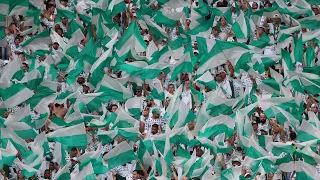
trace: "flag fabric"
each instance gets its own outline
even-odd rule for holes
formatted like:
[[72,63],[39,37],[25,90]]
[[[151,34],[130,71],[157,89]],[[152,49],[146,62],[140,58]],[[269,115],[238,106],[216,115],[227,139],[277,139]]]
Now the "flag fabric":
[[107,161],[108,165],[108,168],[111,169],[118,166],[136,159],[136,156],[131,148],[128,143],[124,142],[121,142],[117,147],[113,149],[107,154],[102,157]]

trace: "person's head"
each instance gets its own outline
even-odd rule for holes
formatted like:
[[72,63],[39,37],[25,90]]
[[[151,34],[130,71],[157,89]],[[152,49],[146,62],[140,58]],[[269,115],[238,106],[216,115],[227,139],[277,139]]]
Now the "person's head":
[[85,46],[86,42],[86,39],[82,39],[80,42],[81,45],[84,46]]
[[154,104],[154,100],[152,99],[148,99],[147,102],[147,107],[152,107]]
[[59,36],[63,37],[63,29],[62,28],[58,28],[57,31],[56,31]]
[[14,40],[14,44],[17,46],[18,46],[20,42],[20,38],[18,37],[17,36]]
[[196,151],[196,155],[197,157],[201,157],[204,153],[204,151],[200,148],[202,147],[197,147]]
[[159,125],[157,124],[153,124],[152,126],[151,133],[154,135],[158,133],[159,129]]
[[220,16],[220,25],[222,26],[226,26],[227,24],[227,23],[226,19],[222,16]]
[[54,5],[50,4],[47,4],[46,9],[49,13],[54,13],[55,9]]
[[220,28],[218,27],[213,27],[212,33],[215,37],[219,36],[220,32]]
[[279,14],[275,14],[273,20],[274,24],[280,24],[280,18]]
[[120,24],[121,20],[120,17],[122,16],[119,14],[115,15],[113,18],[113,22]]
[[184,176],[183,175],[182,180],[188,180],[188,177]]
[[298,135],[294,132],[291,132],[289,135],[291,141],[295,141],[297,136]]
[[195,121],[192,121],[188,123],[188,128],[190,131],[194,130],[195,125]]
[[168,97],[165,99],[164,106],[167,107],[168,107],[170,103],[171,99],[172,98]]
[[258,126],[257,122],[253,121],[255,122],[252,122],[252,127],[254,131],[257,131],[258,130]]
[[49,170],[52,171],[55,169],[55,165],[54,162],[51,161],[49,165]]
[[142,95],[142,87],[140,86],[138,86],[135,91],[136,96],[141,97]]
[[158,119],[160,116],[160,110],[158,108],[154,108],[152,111],[152,116],[153,114],[154,119]]
[[252,9],[255,9],[253,10],[258,9],[258,3],[257,2],[253,2],[252,5]]
[[64,17],[61,19],[62,21],[61,20],[62,24],[66,25],[68,23],[68,19],[65,17]]
[[21,170],[19,170],[17,174],[18,178],[18,180],[24,180],[24,177]]
[[89,93],[90,88],[88,88],[90,87],[84,84],[82,85],[83,89],[83,92],[87,94],[88,93]]
[[314,103],[311,105],[311,111],[315,113],[319,112],[318,111],[318,105]]
[[223,71],[221,71],[220,70],[219,75],[222,81],[226,78],[226,73],[223,69]]
[[173,92],[174,94],[175,88],[173,84],[169,84],[168,87],[168,92],[172,94]]
[[23,62],[25,63],[22,63],[22,67],[24,71],[24,72],[28,72],[29,67],[27,63]]
[[319,7],[316,5],[312,5],[312,10],[316,16],[317,15],[320,14]]
[[114,104],[112,104],[111,107],[111,112],[116,112],[118,108],[118,105]]
[[76,157],[78,152],[78,151],[76,147],[73,147],[71,150],[70,156],[72,157]]
[[54,50],[58,50],[59,46],[59,43],[58,42],[54,42],[52,45],[52,47]]
[[74,166],[79,162],[77,157],[73,157],[72,159],[71,157],[71,165]]
[[49,169],[46,169],[44,173],[44,178],[46,179],[50,179],[51,177],[51,173]]
[[149,108],[147,106],[143,111],[143,116],[145,117],[149,116]]
[[188,89],[190,88],[190,81],[187,79],[185,82],[185,88]]
[[260,121],[263,123],[265,123],[267,118],[266,119],[266,115],[262,113],[260,115]]
[[66,6],[67,6],[68,0],[62,0],[60,1],[61,5]]
[[12,34],[11,29],[8,27],[6,27],[5,30],[5,34],[8,35]]
[[142,174],[141,170],[134,170],[132,174],[132,179],[134,180],[141,179],[142,175]]
[[79,85],[80,84],[81,85],[85,83],[85,78],[83,77],[78,77],[77,81]]

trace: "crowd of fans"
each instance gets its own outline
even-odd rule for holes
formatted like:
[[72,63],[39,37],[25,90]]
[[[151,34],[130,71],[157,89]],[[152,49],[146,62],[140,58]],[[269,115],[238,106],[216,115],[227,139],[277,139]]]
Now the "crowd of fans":
[[[271,40],[267,45],[259,47],[261,52],[252,52],[268,58],[281,54],[280,41],[283,29],[294,26],[290,15],[299,20],[312,15],[319,19],[319,5],[310,3],[310,15],[303,14],[299,16],[277,12],[271,15],[262,14],[259,20],[250,22],[254,13],[274,6],[276,2],[285,2],[289,8],[297,1],[286,1],[260,0],[256,1],[240,0],[229,1],[201,0],[141,1],[123,0],[126,8],[120,12],[107,14],[112,20],[112,24],[103,24],[103,36],[99,35],[101,19],[94,15],[95,4],[101,3],[105,6],[116,6],[121,0],[108,1],[104,0],[49,0],[42,2],[30,1],[28,13],[32,4],[40,10],[38,27],[35,19],[31,23],[26,15],[7,15],[4,24],[6,43],[1,49],[0,72],[0,85],[2,90],[6,88],[4,80],[10,63],[18,61],[22,72],[21,76],[15,74],[9,81],[13,83],[22,82],[24,77],[31,77],[29,72],[42,66],[47,68],[38,86],[49,79],[48,58],[52,58],[54,62],[66,61],[61,54],[68,54],[63,48],[72,40],[76,26],[80,29],[85,38],[81,39],[76,46],[76,54],[69,54],[69,57],[74,58],[84,50],[89,59],[95,61],[111,48],[105,46],[110,40],[107,34],[115,27],[119,31],[115,43],[123,37],[131,23],[136,23],[147,49],[143,52],[133,52],[125,57],[124,63],[143,61],[150,62],[158,56],[151,56],[149,50],[153,48],[160,53],[169,47],[170,55],[162,57],[161,61],[174,68],[186,50],[191,47],[192,57],[192,72],[185,72],[183,68],[178,76],[172,80],[171,74],[162,69],[157,77],[143,81],[137,81],[133,78],[125,79],[128,74],[133,75],[120,68],[113,68],[111,63],[103,67],[103,74],[123,83],[125,93],[130,93],[140,101],[138,119],[139,135],[136,141],[132,141],[118,135],[107,143],[101,141],[98,131],[113,131],[113,123],[109,123],[103,127],[90,126],[90,121],[85,121],[88,143],[86,148],[72,147],[66,150],[66,161],[71,162],[70,169],[71,178],[79,173],[80,157],[87,153],[96,151],[100,147],[102,156],[124,141],[128,142],[135,153],[139,153],[139,149],[146,140],[169,136],[168,129],[175,129],[173,125],[168,125],[168,114],[172,119],[174,107],[180,110],[176,101],[185,105],[185,112],[192,111],[193,119],[184,123],[180,127],[189,139],[188,144],[179,140],[175,143],[169,143],[175,160],[168,165],[168,174],[160,174],[159,170],[154,171],[154,166],[143,161],[141,157],[101,174],[95,173],[95,179],[161,179],[230,179],[296,179],[296,171],[286,171],[274,165],[275,171],[266,172],[255,170],[248,165],[246,158],[249,150],[244,147],[238,130],[239,126],[237,112],[248,107],[261,99],[266,102],[276,97],[270,89],[259,86],[266,80],[274,78],[274,72],[285,78],[288,69],[280,59],[260,72],[253,73],[242,71],[238,73],[233,62],[227,61],[209,70],[216,84],[216,90],[209,86],[204,86],[195,80],[203,74],[197,74],[198,68],[203,65],[202,60],[211,49],[203,50],[206,46],[193,35],[189,38],[189,32],[197,26],[201,26],[194,17],[198,15],[201,23],[212,23],[209,33],[201,36],[210,42],[226,41],[251,45],[266,38]],[[56,117],[67,122],[69,114],[76,110],[75,104],[81,96],[68,96],[63,102],[57,98],[70,92],[94,96],[100,90],[92,84],[92,72],[85,70],[73,77],[70,71],[54,63],[53,69],[59,73],[52,81],[58,84],[54,99],[42,94],[39,89],[34,89],[35,94],[31,99],[38,95],[44,99],[50,113],[44,125],[38,129],[33,128],[37,134],[53,132],[68,125],[57,127]],[[270,141],[290,145],[296,149],[296,144],[304,141],[296,140],[299,130],[291,124],[289,118],[285,123],[279,121],[277,116],[267,117],[266,109],[258,105],[245,113],[251,122],[244,125],[248,129],[252,129],[254,138],[268,137]],[[192,139],[201,139],[200,135],[194,132],[198,122],[203,122],[199,126],[205,127],[213,117],[218,117],[222,114],[235,119],[233,136],[223,135],[224,146],[230,147],[227,152],[215,152],[202,140],[195,144],[190,143]],[[20,166],[3,164],[2,176],[6,179],[54,179],[58,171],[63,167],[54,155],[56,141],[49,140],[50,151],[44,154],[43,161],[36,174],[26,178]],[[166,9],[173,13],[184,12],[174,27],[158,24],[168,38],[157,38],[154,31],[146,25],[140,17],[144,9],[149,9],[151,13]],[[303,120],[308,120],[310,113],[314,113],[318,122],[320,118],[318,106],[320,90],[320,85],[317,93],[311,93],[306,89],[297,93],[292,84],[289,94],[281,94],[295,98],[303,111],[297,113],[301,124]],[[315,60],[307,68],[305,55],[300,56],[304,59],[295,62],[292,72],[305,72],[306,68],[318,78],[320,77],[319,44],[316,38],[302,43],[302,55],[311,45]],[[186,173],[186,165],[179,162],[178,153],[187,152],[191,156],[195,153],[196,159],[190,167],[208,152],[211,159],[208,164],[203,165],[206,169],[201,176]],[[109,100],[107,102],[101,101],[101,108],[93,111],[79,112],[86,115],[109,118],[124,108],[128,111],[127,101]],[[214,93],[226,102],[230,99],[240,101],[244,94],[250,95],[245,105],[240,107],[233,106],[233,110],[214,115],[221,107],[210,108],[203,107],[210,102]],[[35,50],[21,45],[48,29],[50,33],[50,42],[42,53],[37,54]],[[255,29],[248,38],[237,38],[233,27],[242,11]],[[10,116],[14,117],[31,103],[26,100],[18,105],[5,109],[1,115],[5,122]],[[42,118],[38,109],[31,106],[30,117],[33,123]],[[295,39],[312,30],[301,27],[289,35]],[[185,37],[189,40],[182,43],[181,49],[173,50],[171,43]],[[59,14],[57,6],[61,9],[73,12],[76,16],[72,19]],[[164,99],[155,98],[152,92],[155,87],[163,89]],[[227,170],[242,167],[238,175],[226,176]],[[213,14],[220,9],[230,9],[231,16]],[[290,46],[282,48],[293,54],[295,42],[291,42]],[[212,132],[213,136],[206,138],[209,142],[214,142],[218,132]],[[32,149],[34,138],[23,139]],[[317,160],[313,165],[320,175],[320,164]],[[118,63],[120,58],[113,49],[112,56]],[[315,144],[315,154],[320,157],[319,145]],[[270,156],[275,154],[261,144],[259,146],[268,152]],[[200,117],[204,110],[212,112],[206,117]],[[18,152],[17,157],[22,163],[26,161]],[[70,85],[67,81],[72,78],[76,80]],[[104,158],[103,163],[108,167],[108,160]],[[288,107],[287,112],[293,115],[297,112],[291,112]],[[149,152],[153,160],[155,152]],[[188,6],[178,5],[188,2]],[[280,86],[288,86],[279,81]],[[13,143],[16,149],[20,152],[19,148]],[[165,2],[171,4],[164,7]],[[299,159],[292,154],[293,159]],[[76,64],[73,69],[78,69]],[[103,106],[107,111],[103,112]]]

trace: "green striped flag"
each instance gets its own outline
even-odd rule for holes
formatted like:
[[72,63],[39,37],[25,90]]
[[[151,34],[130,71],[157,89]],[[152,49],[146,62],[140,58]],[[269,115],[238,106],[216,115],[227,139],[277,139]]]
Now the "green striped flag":
[[126,111],[128,111],[135,119],[139,119],[141,114],[142,108],[141,110],[142,104],[141,98],[137,97],[134,97],[129,99],[125,102],[125,107]]
[[108,168],[104,165],[102,155],[101,146],[99,146],[96,151],[87,152],[80,156],[78,159],[80,162],[79,170],[82,170],[88,163],[92,163],[92,166],[95,174],[103,174],[107,172],[108,170]]
[[175,12],[171,10],[166,8],[161,8],[157,13],[154,18],[154,21],[158,24],[162,24],[166,26],[171,28],[175,27],[178,21],[179,21],[183,14],[183,12]]
[[5,107],[10,108],[11,108],[20,104],[32,97],[34,95],[33,91],[32,91],[26,87],[22,84],[14,84],[9,87],[5,89],[0,89],[0,96],[2,99],[5,106]]
[[1,157],[0,164],[1,166],[6,165],[11,166],[15,159],[18,153],[18,152],[11,142],[12,141],[8,141],[6,148],[1,148]]
[[230,116],[225,115],[221,115],[209,119],[207,122],[198,133],[200,137],[206,137],[208,138],[212,136],[213,135],[215,136],[221,134],[221,133],[225,133],[228,137],[231,137],[233,134],[234,130],[235,122]]
[[143,18],[148,27],[148,28],[152,33],[152,34],[156,40],[160,39],[161,38],[168,38],[168,36],[165,30],[163,29],[150,18],[150,16],[144,15]]
[[200,85],[208,87],[212,90],[215,90],[216,89],[218,85],[216,81],[215,81],[213,76],[212,75],[209,71],[207,71],[197,79],[195,81],[199,87],[199,85]]
[[25,178],[29,178],[36,174],[38,170],[31,166],[23,163],[18,159],[18,158],[14,160],[14,162],[18,168],[22,171],[22,173]]
[[16,0],[14,1],[8,1],[10,6],[9,7],[9,16],[16,15],[23,15],[23,17],[28,9],[29,5],[29,0]]
[[71,179],[70,172],[69,168],[70,168],[71,163],[68,164],[64,166],[59,168],[59,169],[55,175],[52,179],[53,180],[58,180]]
[[250,23],[252,20],[247,17],[243,12],[244,11],[240,11],[240,14],[235,21],[235,22],[232,26],[232,30],[237,38],[249,38],[251,34],[251,31],[254,32],[255,26],[251,27],[252,25],[253,24],[254,26],[254,23],[251,24]]
[[48,44],[52,43],[51,42],[50,33],[48,30],[45,30],[29,39],[24,42],[21,46],[23,48],[28,48],[33,51],[35,51],[39,49],[49,49]]
[[200,63],[199,67],[197,71],[197,74],[202,74],[207,70],[217,67],[222,64],[226,63],[228,59],[233,65],[234,65],[241,55],[247,52],[249,52],[249,48],[247,45],[235,42],[226,41],[222,41],[216,40],[212,48],[209,52],[210,53],[206,54],[200,58]]
[[314,166],[308,164],[302,161],[296,161],[295,164],[296,178],[299,179],[315,180],[320,178],[320,177],[317,170]]
[[113,130],[109,131],[101,130],[103,129],[98,129],[98,133],[97,134],[99,139],[102,143],[104,145],[109,143],[116,137],[118,133],[118,129]]
[[192,67],[190,54],[188,53],[184,54],[181,58],[180,56],[180,60],[171,68],[171,73],[172,71],[170,80],[171,81],[175,80],[177,76],[181,73],[191,73],[192,71]]
[[279,155],[283,152],[291,154],[294,152],[294,147],[292,143],[290,142],[285,143],[279,142],[271,142],[267,144],[266,149],[270,152],[275,156],[281,156]]
[[145,51],[147,47],[140,33],[140,29],[135,20],[134,22],[131,22],[128,28],[117,42],[114,47],[115,47],[115,50],[119,56],[120,57],[127,53],[131,51],[131,48],[134,48],[137,53],[143,52]]
[[90,161],[86,166],[82,168],[82,170],[78,172],[78,173],[73,176],[71,176],[71,180],[93,180],[97,179],[95,177],[94,171],[92,165],[92,164]]
[[60,166],[64,166],[67,165],[66,157],[66,153],[64,147],[61,143],[57,142],[56,141],[55,146],[53,153],[53,156],[55,160],[55,162],[57,162]]
[[274,79],[275,78],[269,78],[271,79],[267,79],[261,80],[263,81],[259,84],[258,85],[257,89],[262,89],[266,91],[271,94],[276,93],[276,94],[280,94],[280,87],[279,82]]
[[87,143],[87,139],[85,127],[83,123],[69,127],[62,128],[49,133],[47,136],[48,140],[54,140],[61,143],[63,145],[65,145],[71,148],[74,147],[86,147]]
[[107,161],[108,165],[108,169],[110,170],[116,167],[124,164],[133,160],[136,160],[136,156],[133,151],[132,147],[125,141],[122,142],[116,146],[110,151],[105,155],[102,157]]
[[310,123],[304,120],[303,121],[301,124],[299,131],[297,133],[297,138],[295,138],[301,142],[304,142],[312,140],[319,140],[320,138],[320,130],[319,130],[314,126]]
[[98,88],[98,92],[103,92],[105,96],[111,98],[109,99],[117,100],[123,102],[127,100],[132,97],[132,95],[128,90],[128,89],[123,86],[118,80],[106,75],[102,80],[100,85]]
[[135,119],[131,116],[129,112],[125,111],[125,109],[121,106],[120,106],[115,113],[115,117],[114,117],[112,129],[116,128],[127,128],[134,127],[139,121]]
[[298,20],[299,24],[300,22],[301,28],[305,28],[313,30],[318,29],[319,29],[320,23],[320,14],[319,14],[315,16],[306,17]]

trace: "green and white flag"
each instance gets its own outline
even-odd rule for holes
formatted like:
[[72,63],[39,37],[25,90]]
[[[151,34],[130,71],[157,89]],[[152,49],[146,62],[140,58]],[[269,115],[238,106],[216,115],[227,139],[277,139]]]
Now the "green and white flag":
[[236,37],[239,38],[249,38],[251,34],[251,32],[254,32],[255,28],[255,26],[251,27],[251,24],[255,25],[254,24],[253,22],[251,23],[252,20],[247,17],[243,12],[244,11],[240,11],[240,14],[235,21],[235,22],[232,26],[232,30]]
[[48,140],[54,140],[61,143],[63,145],[65,145],[72,148],[73,147],[86,147],[87,143],[87,139],[85,127],[83,123],[69,127],[59,129],[49,133],[47,135]]
[[227,63],[225,62],[229,61],[234,65],[235,63],[239,58],[243,54],[250,51],[248,46],[245,45],[240,43],[235,42],[225,41],[216,40],[211,50],[206,54],[200,58],[200,62],[199,67],[197,71],[197,74],[202,74],[207,70],[209,70],[217,67],[222,64]]
[[71,179],[70,172],[69,168],[70,168],[71,163],[68,163],[68,164],[62,167],[60,167],[60,168],[55,175],[52,180],[58,180]]
[[18,159],[18,158],[14,160],[14,162],[17,166],[22,172],[22,173],[25,178],[29,178],[36,174],[38,170],[31,166],[23,163]]
[[302,179],[315,180],[320,178],[320,177],[317,170],[314,166],[308,164],[302,161],[296,161],[295,164],[296,178],[298,179]]
[[292,143],[290,142],[285,143],[279,142],[271,142],[267,144],[266,149],[270,152],[275,156],[280,156],[280,154],[284,152],[287,153],[292,154],[294,151],[294,147]]
[[103,157],[107,162],[108,164],[108,169],[110,170],[116,167],[136,159],[136,156],[133,151],[132,147],[125,141],[122,142],[116,146]]
[[57,162],[60,166],[64,166],[67,165],[66,157],[66,153],[64,148],[62,144],[58,142],[55,143],[55,148],[53,152],[53,156],[55,160],[55,162]]
[[122,55],[129,53],[127,52],[131,51],[131,48],[134,48],[137,53],[143,52],[145,51],[147,47],[140,33],[140,30],[136,22],[137,21],[132,21],[128,28],[117,42],[114,47],[115,47],[115,51],[116,51],[119,57],[124,56]]
[[17,0],[13,1],[8,1],[9,3],[9,14],[7,15],[11,16],[16,15],[16,16],[20,15],[24,16],[29,7],[29,0]]
[[300,22],[301,28],[305,28],[313,30],[318,29],[319,29],[320,23],[320,14],[319,14],[315,16],[306,17],[298,20],[299,24]]
[[141,114],[142,108],[143,106],[141,98],[138,97],[134,97],[129,99],[125,102],[125,110],[129,112],[135,119],[139,119]]
[[102,80],[100,85],[98,87],[98,92],[103,92],[105,96],[111,98],[109,99],[117,100],[123,102],[127,100],[132,97],[132,95],[128,90],[128,89],[123,86],[118,80],[106,75]]
[[192,67],[190,53],[187,53],[185,54],[181,57],[180,58],[178,62],[171,68],[171,73],[172,71],[170,80],[171,81],[175,80],[180,73],[191,73],[192,71]]
[[216,89],[218,85],[216,81],[215,81],[213,76],[212,75],[209,71],[207,71],[197,79],[195,81],[197,84],[198,85],[206,86],[210,88],[211,90],[215,90]]
[[106,131],[101,129],[98,129],[98,133],[97,134],[99,139],[102,143],[104,145],[110,143],[118,134],[118,129]]
[[34,94],[34,92],[29,89],[22,84],[14,84],[9,87],[5,89],[0,89],[0,96],[2,99],[5,106],[5,107],[10,108],[11,108],[20,104],[32,97]]
[[34,51],[41,49],[49,50],[49,48],[48,44],[52,43],[51,42],[50,33],[48,30],[45,30],[29,39],[24,42],[21,46],[21,47],[26,49],[26,48],[31,50]]
[[164,8],[163,8],[158,11],[154,18],[154,21],[158,24],[163,24],[164,26],[171,27],[171,28],[175,27],[178,21],[179,21],[183,14],[183,12],[175,12],[170,9]]
[[115,113],[115,115],[113,124],[112,129],[119,128],[128,128],[136,126],[139,121],[135,119],[131,116],[129,112],[125,111],[125,109],[121,106],[120,106]]
[[320,131],[314,126],[308,122],[304,120],[303,121],[302,123],[301,123],[299,131],[297,133],[297,138],[295,138],[301,142],[304,142],[312,140],[319,140],[320,138]]
[[5,165],[11,166],[14,161],[16,158],[18,152],[11,142],[12,141],[8,141],[7,145],[5,149],[1,148],[0,150],[1,160],[0,158],[0,162],[1,168],[4,164]]
[[150,16],[145,15],[144,17],[143,15],[143,18],[148,27],[148,28],[152,33],[152,34],[157,41],[160,38],[168,38],[168,36],[165,30],[163,29],[158,25],[154,22],[153,21],[150,17]]
[[98,146],[97,150],[95,151],[87,152],[80,156],[78,159],[80,162],[81,163],[79,167],[80,170],[89,163],[92,163],[92,166],[95,174],[103,174],[107,172],[108,170],[107,166],[105,166],[103,160],[102,155],[101,146]]
[[229,137],[231,137],[233,135],[234,131],[235,121],[230,116],[224,115],[219,115],[208,120],[207,122],[198,133],[200,137],[206,137],[208,138],[212,136],[212,135],[216,136],[222,133],[224,133]]
[[95,176],[92,165],[91,161],[90,163],[89,163],[84,167],[83,168],[83,169],[76,174],[72,174],[71,176],[71,180],[94,180],[96,179]]
[[118,136],[119,136],[127,140],[129,140],[133,142],[136,142],[138,138],[140,135],[139,126],[135,126],[137,127],[127,128],[119,128],[118,131]]

